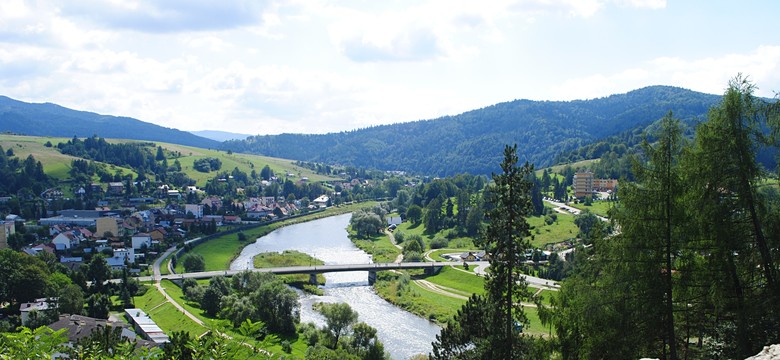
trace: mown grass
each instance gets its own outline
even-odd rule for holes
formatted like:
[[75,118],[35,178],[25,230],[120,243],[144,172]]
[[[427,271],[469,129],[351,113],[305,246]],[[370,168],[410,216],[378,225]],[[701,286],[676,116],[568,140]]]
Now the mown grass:
[[394,246],[387,235],[383,234],[371,236],[369,239],[357,238],[356,234],[350,227],[349,232],[349,237],[356,246],[362,250],[372,255],[372,259],[374,263],[390,262],[394,262],[397,256],[401,254],[401,250]]
[[[253,258],[253,263],[255,268],[265,268],[284,267],[299,266],[324,265],[324,262],[309,255],[295,250],[285,250],[283,253],[271,252],[260,253]],[[308,291],[313,289],[303,287],[309,283],[310,278],[308,274],[295,274],[293,275],[284,275],[280,276],[286,283]],[[317,274],[317,282],[321,285],[325,285],[325,277],[321,274]]]
[[438,274],[430,276],[424,277],[424,279],[435,284],[463,291],[469,295],[475,293],[480,294],[484,294],[484,279],[476,274],[466,272],[446,266],[445,265]]
[[613,206],[614,208],[615,203],[610,201],[594,201],[589,207],[583,203],[571,204],[570,206],[574,207],[581,210],[589,210],[590,212],[603,217],[608,217],[608,212]]
[[207,330],[198,324],[174,307],[174,305],[166,301],[163,295],[158,291],[156,287],[150,287],[143,296],[133,298],[135,306],[146,312],[165,333],[170,335],[173,331],[184,331],[188,333],[192,336],[199,336]]
[[398,280],[404,275],[397,273],[384,272],[378,274],[378,280],[374,287],[378,294],[387,301],[408,311],[440,324],[444,324],[455,315],[456,311],[465,303],[465,300],[459,299],[438,294],[424,289],[410,281],[402,281]]

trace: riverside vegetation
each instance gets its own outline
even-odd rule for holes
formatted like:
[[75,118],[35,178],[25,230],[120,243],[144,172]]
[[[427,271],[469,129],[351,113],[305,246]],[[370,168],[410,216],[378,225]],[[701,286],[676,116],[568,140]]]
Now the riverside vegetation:
[[[628,158],[635,182],[622,181],[618,199],[608,211],[614,225],[599,221],[576,221],[582,244],[566,262],[549,260],[546,271],[564,279],[559,293],[534,296],[517,277],[519,271],[542,271],[516,263],[536,235],[526,216],[534,214],[557,223],[539,199],[545,187],[527,165],[518,167],[514,148],[506,148],[501,172],[490,185],[481,176],[461,176],[428,182],[411,192],[399,188],[388,208],[406,216],[409,226],[395,236],[405,257],[423,259],[428,248],[467,244],[492,251],[494,269],[480,289],[473,282],[454,292],[473,293],[450,320],[435,344],[433,358],[636,358],[644,356],[672,359],[743,358],[757,352],[764,345],[779,342],[780,314],[774,305],[780,298],[777,282],[780,217],[780,191],[776,182],[768,179],[778,164],[764,168],[756,161],[758,154],[777,148],[780,129],[777,103],[754,98],[752,83],[739,76],[731,81],[722,102],[710,110],[707,120],[698,125],[692,140],[687,142],[673,113],[661,119],[653,136]],[[1,300],[11,303],[32,296],[58,294],[64,299],[79,298],[69,281],[96,280],[88,289],[88,314],[105,318],[112,307],[136,305],[162,318],[159,325],[170,331],[176,329],[168,352],[136,350],[116,337],[101,348],[97,337],[72,348],[84,358],[179,358],[206,354],[226,358],[266,358],[268,350],[277,356],[329,358],[336,356],[377,357],[381,348],[371,330],[353,322],[349,309],[326,310],[333,318],[325,329],[296,324],[294,297],[275,276],[244,273],[229,280],[218,276],[208,283],[188,282],[181,287],[166,281],[160,285],[207,326],[180,315],[156,290],[135,282],[125,274],[119,287],[101,285],[111,275],[99,256],[72,279],[64,279],[56,261],[44,257],[21,257],[11,250],[1,250],[0,263],[5,274],[0,289]],[[63,350],[63,334],[40,328],[1,333],[0,347],[6,356],[38,354],[44,356]],[[27,173],[44,187],[47,179],[34,158],[23,168],[6,152],[6,169]],[[533,336],[530,308],[522,305],[532,299],[548,337]],[[452,268],[440,273],[435,281],[446,287],[452,286]],[[397,282],[410,287],[414,274],[398,274]],[[373,205],[365,214],[381,216]],[[240,241],[235,234],[224,242]],[[18,286],[23,278],[29,286]],[[609,225],[620,231],[612,234]]]

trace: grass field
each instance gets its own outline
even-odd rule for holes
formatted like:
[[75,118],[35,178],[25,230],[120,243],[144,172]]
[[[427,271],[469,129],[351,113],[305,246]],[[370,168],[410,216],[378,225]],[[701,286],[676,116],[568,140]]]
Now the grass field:
[[545,224],[544,217],[532,217],[528,218],[529,225],[534,228],[530,231],[533,237],[531,243],[534,247],[541,248],[548,243],[555,243],[576,237],[578,233],[579,229],[574,223],[574,216],[569,214],[564,214],[558,213],[556,221],[550,225]]
[[168,334],[170,334],[174,331],[184,331],[188,333],[192,336],[199,336],[207,330],[182,313],[170,303],[168,303],[162,294],[155,287],[151,286],[143,296],[133,298],[135,306],[143,310],[152,318],[160,328]]
[[589,206],[587,206],[582,203],[575,204],[569,205],[571,206],[584,211],[586,209],[595,214],[604,217],[608,217],[608,212],[616,203],[609,201],[595,201]]
[[[14,155],[23,160],[31,155],[43,165],[44,171],[47,175],[60,179],[66,179],[70,177],[69,173],[72,161],[79,158],[63,154],[58,151],[56,147],[57,143],[71,140],[68,138],[41,137],[0,134],[0,145],[4,150],[13,149]],[[108,165],[110,172],[121,170],[125,174],[131,174],[135,177],[137,174],[130,169],[112,165]],[[50,148],[43,145],[49,141],[55,146]]]
[[[290,250],[286,250],[282,253],[270,252],[260,253],[253,258],[253,263],[255,268],[263,268],[282,267],[299,266],[324,265],[324,262],[299,251]],[[308,284],[310,280],[308,274],[295,274],[293,275],[284,275],[280,276],[287,284],[295,284],[294,287],[301,287],[305,284]],[[325,285],[325,277],[321,274],[317,274],[317,281],[319,285]]]
[[383,234],[373,236],[368,239],[362,239],[356,238],[355,233],[350,229],[349,231],[352,242],[360,249],[372,255],[373,262],[393,262],[401,252],[401,250],[394,246],[387,235]]
[[[156,146],[160,146],[167,151],[180,153],[179,161],[182,167],[182,171],[192,178],[196,180],[197,186],[204,187],[207,180],[216,176],[217,172],[204,173],[194,170],[193,164],[196,160],[208,157],[218,158],[222,163],[221,171],[231,172],[235,167],[249,175],[253,169],[259,173],[266,164],[280,177],[287,177],[288,173],[293,180],[306,177],[311,181],[336,180],[335,177],[321,175],[309,169],[295,165],[293,160],[274,158],[256,155],[234,153],[230,154],[223,151],[199,148],[159,142],[154,142]],[[31,154],[44,165],[44,170],[48,175],[61,179],[69,179],[70,164],[76,157],[62,154],[57,150],[56,145],[60,142],[66,142],[71,138],[62,138],[0,134],[0,145],[5,150],[11,148],[21,160]],[[120,170],[125,174],[131,174],[135,177],[136,173],[130,169],[107,164],[111,172]],[[111,143],[138,142],[134,140],[106,139]],[[44,144],[49,141],[55,146],[46,148]],[[173,166],[174,158],[168,158],[168,163]],[[150,148],[153,155],[157,149]]]
[[476,274],[465,272],[446,266],[441,269],[440,273],[432,276],[423,277],[424,279],[436,284],[447,287],[460,290],[470,295],[474,293],[480,294],[484,294],[484,279]]

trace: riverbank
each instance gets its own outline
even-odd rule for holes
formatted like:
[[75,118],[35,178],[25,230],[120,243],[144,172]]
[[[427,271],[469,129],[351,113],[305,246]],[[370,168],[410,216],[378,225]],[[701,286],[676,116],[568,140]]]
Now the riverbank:
[[[475,273],[473,268],[466,270],[461,267],[445,267],[436,275],[424,275],[422,271],[408,271],[379,273],[376,282],[373,287],[378,296],[392,304],[423,318],[427,319],[441,326],[445,326],[463,306],[471,294],[484,294],[484,281],[482,277]],[[388,232],[374,237],[369,240],[357,239],[350,229],[350,240],[356,245],[377,259],[389,262],[391,257],[389,249],[395,246]],[[547,336],[550,330],[544,327],[540,322],[535,305],[531,303],[524,303],[524,308],[529,321],[529,326],[527,330],[528,334]],[[441,249],[433,252],[435,257],[440,259],[441,253],[466,251],[462,249]],[[529,286],[529,291],[533,294],[542,292],[535,288]],[[549,291],[543,295],[549,298]],[[376,249],[381,252],[375,254]]]
[[[275,230],[286,226],[352,212],[360,208],[367,206],[374,206],[376,202],[372,201],[368,202],[346,205],[329,207],[323,211],[253,228],[243,231],[246,240],[240,240],[238,234],[234,233],[216,237],[210,240],[197,245],[187,252],[203,256],[206,266],[205,271],[211,271],[226,270],[230,269],[230,265],[247,245],[254,243],[255,239],[259,238],[268,234]],[[174,270],[179,273],[184,271],[182,264],[179,262]]]

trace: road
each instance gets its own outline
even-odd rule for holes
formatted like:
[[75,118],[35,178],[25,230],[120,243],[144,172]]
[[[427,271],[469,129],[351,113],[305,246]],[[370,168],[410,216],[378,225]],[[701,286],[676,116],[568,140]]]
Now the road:
[[[320,265],[312,266],[300,266],[269,268],[259,268],[248,270],[258,272],[269,272],[277,274],[316,274],[332,272],[367,271],[382,271],[412,269],[422,269],[436,267],[456,265],[460,265],[460,262],[405,262],[400,263],[381,263],[359,264]],[[247,270],[220,270],[218,271],[196,272],[179,274],[159,275],[155,271],[155,277],[139,277],[138,281],[148,281],[155,280],[159,281],[165,279],[171,280],[188,278],[201,279],[211,278],[217,276],[231,276]],[[159,269],[159,265],[156,261],[156,268]]]

